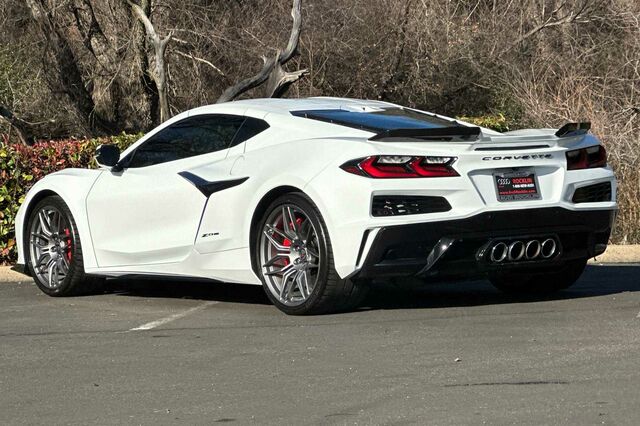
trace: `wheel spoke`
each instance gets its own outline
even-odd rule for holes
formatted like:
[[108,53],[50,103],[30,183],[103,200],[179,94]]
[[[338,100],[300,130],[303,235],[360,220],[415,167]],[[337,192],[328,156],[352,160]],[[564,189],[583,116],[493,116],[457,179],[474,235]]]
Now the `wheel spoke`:
[[307,225],[307,231],[306,236],[304,240],[305,244],[307,244],[310,242],[311,242],[312,237],[314,234],[314,230],[313,226],[309,220],[306,221]]
[[[43,249],[43,250],[36,262],[34,266],[35,268],[39,269],[43,266],[47,266],[50,259],[50,255],[48,251]],[[48,257],[49,259],[45,264],[45,261]]]
[[264,225],[266,226],[268,230],[279,235],[284,239],[288,239],[289,237],[275,226],[269,224]]
[[[54,271],[56,271],[57,272],[55,260],[51,259],[48,264],[47,267],[48,279],[49,287],[53,288],[54,284],[53,283],[54,275]],[[56,285],[57,283],[57,277],[56,279]]]
[[35,232],[31,234],[32,236],[33,237],[41,239],[48,241],[50,241],[50,236],[45,235],[44,233],[39,233]]
[[61,270],[66,276],[66,274],[68,271],[70,266],[69,261],[69,259],[67,259],[66,255],[63,254],[60,258],[61,259],[60,264]]
[[57,266],[58,272],[59,277],[60,275],[59,281],[63,281],[66,276],[68,272],[68,268],[63,255],[59,261]]
[[294,268],[294,265],[290,263],[282,268],[277,270],[272,271],[268,271],[264,274],[267,276],[272,276],[276,275],[285,274]]
[[53,227],[55,223],[55,228],[51,230],[56,233],[61,233],[62,215],[57,211],[53,211],[51,221]]
[[[32,243],[37,245],[40,247],[47,247],[49,246],[51,241],[49,237],[41,233],[32,233]],[[41,240],[45,241],[43,244]]]
[[271,243],[278,251],[285,252],[289,252],[290,248],[276,241],[274,237],[269,233],[270,232],[265,230],[263,233]]
[[298,271],[294,268],[283,275],[282,280],[280,291],[280,297],[282,300],[286,300],[286,298],[291,291],[293,287]]
[[284,206],[283,209],[283,220],[286,225],[285,230],[289,230],[294,239],[295,238],[298,237],[299,233],[298,229],[298,225],[296,221],[295,214],[290,206]]
[[297,274],[296,279],[298,286],[299,289],[301,293],[302,297],[306,299],[309,295],[310,291],[308,283],[307,271],[306,270],[302,270]]
[[307,253],[314,257],[315,258],[319,258],[319,255],[315,249],[307,245],[306,249]]
[[42,233],[43,233],[48,236],[51,236],[52,234],[50,218],[45,210],[41,210],[38,214],[40,224]]
[[262,266],[264,267],[269,267],[274,266],[277,261],[283,258],[288,258],[289,256],[288,254],[282,253],[277,253]]

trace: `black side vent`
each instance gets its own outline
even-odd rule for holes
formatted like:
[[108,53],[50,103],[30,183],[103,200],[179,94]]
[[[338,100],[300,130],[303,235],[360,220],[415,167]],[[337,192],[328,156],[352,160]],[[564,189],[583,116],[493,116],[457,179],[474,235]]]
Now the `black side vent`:
[[604,202],[611,201],[612,197],[612,191],[610,182],[606,182],[579,188],[574,193],[572,200],[575,203]]
[[384,216],[393,216],[432,213],[445,212],[451,210],[451,206],[444,197],[432,196],[412,196],[392,195],[386,196],[374,196],[372,207],[372,215],[377,217]]

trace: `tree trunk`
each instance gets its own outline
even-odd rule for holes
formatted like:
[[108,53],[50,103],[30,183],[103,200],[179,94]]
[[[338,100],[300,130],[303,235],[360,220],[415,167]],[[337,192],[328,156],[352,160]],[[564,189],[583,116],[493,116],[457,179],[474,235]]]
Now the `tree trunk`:
[[[146,32],[144,24],[135,17],[137,27],[134,36],[134,47],[140,68],[140,83],[144,92],[149,111],[150,123],[153,125],[158,124],[160,119],[159,100],[159,96],[158,89],[151,75],[148,55],[146,45]],[[150,16],[151,12],[151,0],[142,0],[140,6],[146,16]]]
[[145,27],[146,33],[154,48],[155,56],[155,64],[153,72],[151,74],[157,88],[159,101],[160,117],[160,122],[163,122],[170,118],[170,111],[168,99],[167,74],[167,68],[165,58],[166,48],[172,37],[172,32],[167,37],[163,38],[159,36],[148,15],[150,8],[146,11],[139,5],[129,0],[126,0],[131,8],[133,13],[136,17]]
[[27,4],[30,9],[33,19],[38,22],[50,46],[52,61],[51,68],[56,77],[53,81],[50,77],[48,82],[54,92],[62,91],[66,94],[76,109],[85,120],[88,128],[93,131],[98,133],[113,134],[119,132],[116,124],[106,119],[96,112],[96,107],[91,93],[87,90],[80,65],[63,31],[51,18],[51,13],[42,0],[28,0]]

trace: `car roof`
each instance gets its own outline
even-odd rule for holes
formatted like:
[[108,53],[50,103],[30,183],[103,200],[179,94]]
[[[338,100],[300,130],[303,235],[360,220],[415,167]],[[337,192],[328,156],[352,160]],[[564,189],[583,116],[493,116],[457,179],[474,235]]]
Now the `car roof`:
[[213,111],[227,107],[238,107],[245,108],[249,111],[282,114],[288,114],[293,111],[351,108],[363,108],[400,107],[391,103],[379,101],[329,97],[312,97],[308,98],[293,99],[271,98],[264,98],[241,100],[234,101],[197,108],[200,112]]

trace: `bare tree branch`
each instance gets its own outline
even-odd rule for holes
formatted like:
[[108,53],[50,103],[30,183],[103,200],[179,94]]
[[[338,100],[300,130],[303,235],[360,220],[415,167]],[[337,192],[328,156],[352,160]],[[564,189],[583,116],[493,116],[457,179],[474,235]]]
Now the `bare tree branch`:
[[302,24],[301,11],[301,0],[293,0],[293,5],[291,15],[293,19],[292,28],[287,46],[284,51],[279,51],[275,57],[270,59],[263,58],[264,63],[262,68],[258,74],[243,80],[228,88],[224,91],[217,101],[219,103],[232,100],[244,93],[266,82],[265,97],[281,97],[287,91],[291,84],[297,81],[309,72],[306,69],[290,72],[285,71],[283,66],[296,55],[300,37]]
[[35,142],[35,139],[32,135],[28,123],[15,116],[13,112],[3,105],[0,105],[0,117],[4,119],[15,131],[22,144],[29,146]]
[[192,54],[189,54],[181,51],[175,50],[172,52],[183,57],[189,58],[197,62],[199,62],[203,63],[207,65],[213,69],[219,74],[226,77],[225,73],[219,68],[209,61],[205,59],[197,57]]
[[284,64],[290,60],[297,52],[301,31],[302,22],[301,11],[301,0],[294,0],[292,9],[291,14],[293,21],[292,29],[288,43],[286,48],[279,56],[278,61],[280,64]]
[[273,69],[276,61],[275,59],[267,59],[263,57],[264,65],[259,73],[251,77],[245,79],[226,89],[222,94],[217,101],[217,103],[226,102],[234,99],[241,94],[245,92],[261,85],[268,79],[269,75]]
[[583,15],[590,4],[592,0],[586,0],[577,11],[570,11],[562,17],[553,19],[554,17],[567,3],[563,2],[552,11],[544,22],[536,26],[515,40],[511,45],[501,52],[501,55],[509,51],[539,32],[547,28],[570,24],[576,22],[584,22],[579,20]]

